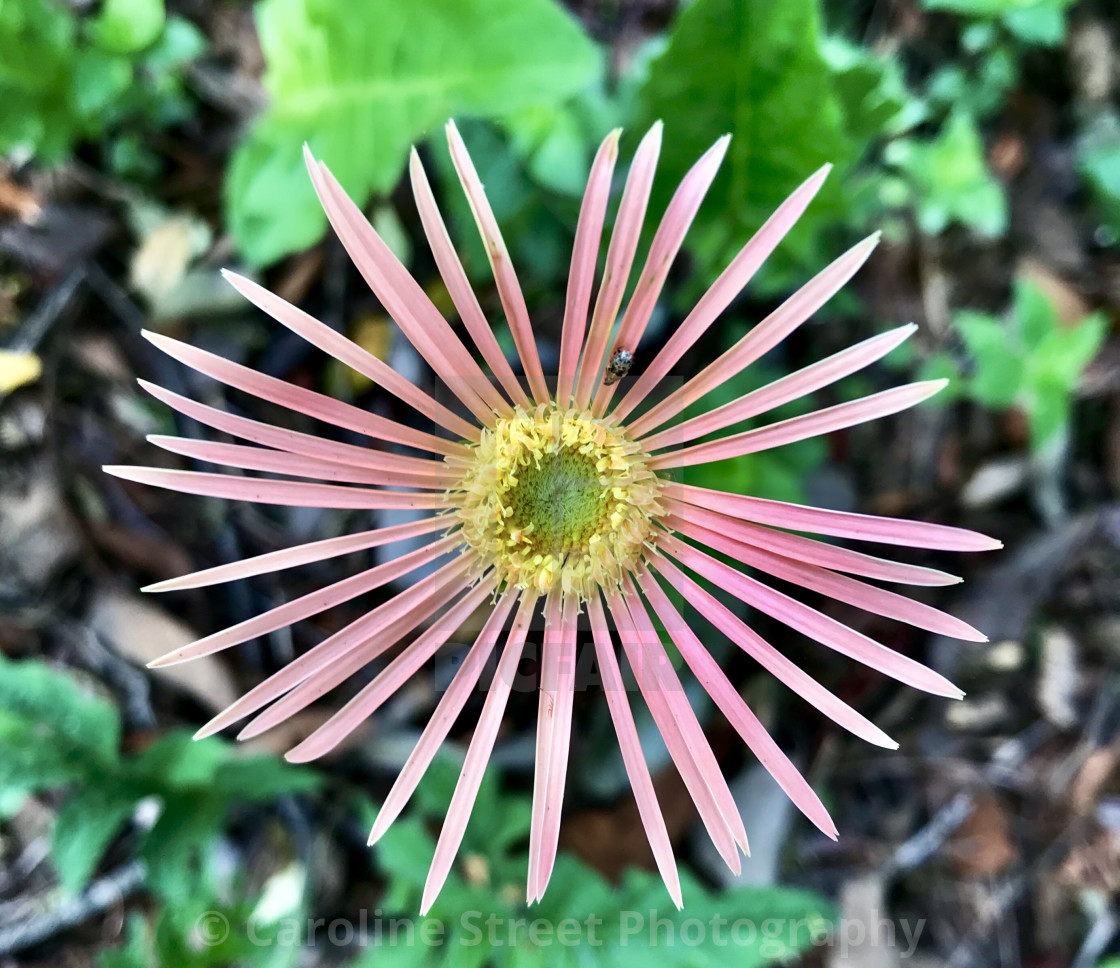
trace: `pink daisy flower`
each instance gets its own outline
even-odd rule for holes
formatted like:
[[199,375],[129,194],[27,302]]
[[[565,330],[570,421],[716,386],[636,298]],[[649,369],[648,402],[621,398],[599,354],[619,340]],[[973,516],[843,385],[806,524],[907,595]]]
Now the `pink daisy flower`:
[[[765,574],[935,633],[983,642],[985,636],[956,618],[864,580],[935,587],[960,580],[943,572],[869,555],[794,532],[957,552],[1000,547],[984,535],[942,525],[812,508],[683,484],[669,478],[674,469],[754,453],[899,412],[933,395],[945,381],[915,383],[706,442],[696,441],[824,387],[873,363],[909,337],[912,325],[878,335],[693,419],[672,423],[684,408],[735,376],[806,321],[858,270],[876,245],[877,235],[862,241],[813,278],[719,358],[649,405],[678,362],[732,301],[810,203],[828,174],[827,165],[796,189],[738,254],[618,400],[619,380],[640,344],[671,265],[729,144],[724,136],[688,172],[667,207],[624,313],[619,316],[642,228],[661,141],[660,124],[646,133],[630,166],[593,308],[592,295],[620,132],[605,138],[592,165],[575,236],[556,379],[546,380],[522,290],[479,179],[454,124],[447,124],[451,155],[481,233],[525,379],[510,367],[468,282],[415,150],[409,173],[426,236],[470,343],[459,337],[322,163],[305,152],[309,173],[332,226],[374,293],[462,408],[444,405],[347,338],[244,277],[226,273],[234,288],[275,320],[392,393],[428,420],[434,432],[415,429],[156,334],[147,337],[176,360],[233,388],[378,441],[365,448],[286,430],[212,408],[144,383],[155,397],[191,419],[253,445],[155,437],[156,445],[193,459],[307,481],[134,467],[105,468],[118,477],[192,494],[289,506],[428,511],[419,521],[297,546],[158,583],[150,591],[196,588],[314,562],[407,538],[430,537],[420,548],[193,643],[152,663],[161,666],[215,653],[302,620],[438,562],[438,567],[273,674],[200,730],[206,736],[256,713],[240,735],[251,737],[287,719],[404,641],[412,638],[348,703],[287,755],[291,761],[310,761],[335,747],[432,658],[473,612],[490,603],[490,614],[382,806],[369,839],[374,843],[400,814],[496,652],[497,664],[431,864],[422,904],[427,912],[449,873],[493,747],[532,619],[542,609],[544,618],[527,900],[542,898],[556,855],[571,732],[579,614],[586,611],[606,698],[641,818],[669,894],[683,904],[673,852],[642,752],[615,645],[617,638],[651,715],[718,851],[736,873],[749,842],[736,805],[654,624],[659,620],[686,663],[743,740],[810,821],[833,839],[837,831],[817,795],[762,726],[673,603],[667,588],[787,686],[844,728],[881,747],[898,744],[764,640],[698,582],[697,576],[805,635],[910,686],[948,698],[963,694],[941,675],[752,577]],[[746,566],[750,576],[703,549],[703,545]]]

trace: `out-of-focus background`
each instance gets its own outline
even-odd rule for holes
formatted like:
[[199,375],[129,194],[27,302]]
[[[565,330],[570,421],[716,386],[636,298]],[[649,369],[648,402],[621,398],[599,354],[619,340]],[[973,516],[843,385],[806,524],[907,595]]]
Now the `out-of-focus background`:
[[[820,966],[1115,966],[1120,946],[1120,372],[1120,17],[1115,0],[472,0],[0,0],[0,906],[0,965],[153,966],[660,964],[753,966],[789,959]],[[566,271],[581,188],[597,141],[621,124],[623,163],[653,119],[666,124],[651,221],[691,162],[724,131],[735,138],[648,331],[650,355],[772,208],[825,160],[836,170],[793,235],[683,366],[712,358],[855,239],[881,228],[884,242],[854,282],[794,337],[727,388],[730,397],[875,333],[914,320],[919,333],[884,363],[806,403],[820,407],[913,377],[952,376],[952,388],[919,410],[829,437],[697,470],[693,481],[754,495],[954,523],[1001,537],[1004,551],[971,557],[917,552],[910,559],[965,575],[965,585],[915,592],[988,632],[990,646],[962,645],[827,603],[813,603],[950,676],[969,693],[959,704],[921,696],[752,615],[757,628],[902,743],[894,754],[849,739],[718,638],[706,643],[830,806],[842,836],[833,844],[802,820],[698,693],[695,705],[739,801],[755,851],[738,882],[721,867],[646,720],[640,723],[686,881],[684,913],[674,911],[652,867],[602,698],[593,688],[578,697],[561,857],[544,902],[522,905],[536,702],[531,691],[515,694],[463,853],[430,919],[415,922],[425,870],[481,695],[470,707],[408,813],[374,851],[364,847],[368,825],[467,641],[467,631],[337,752],[311,767],[288,767],[279,755],[345,701],[354,683],[255,743],[190,742],[191,732],[240,693],[379,599],[374,596],[195,664],[148,672],[147,660],[370,564],[368,553],[199,592],[143,597],[139,586],[203,567],[387,522],[376,515],[223,503],[132,486],[100,472],[106,462],[190,466],[146,443],[149,433],[201,434],[137,387],[138,376],[234,412],[328,435],[334,431],[192,375],[141,339],[142,327],[176,336],[272,375],[395,416],[394,400],[249,308],[218,276],[224,265],[255,276],[424,385],[432,378],[328,234],[299,157],[305,140],[328,163],[438,304],[450,308],[401,174],[415,142],[499,339],[512,346],[482,251],[438,132],[447,116],[459,119],[525,287],[547,367],[556,357]],[[585,919],[604,921],[580,946],[534,945],[516,918]],[[755,925],[722,945],[712,917]],[[425,944],[424,923],[444,929],[443,947]],[[648,953],[651,919],[661,918],[657,953]]]

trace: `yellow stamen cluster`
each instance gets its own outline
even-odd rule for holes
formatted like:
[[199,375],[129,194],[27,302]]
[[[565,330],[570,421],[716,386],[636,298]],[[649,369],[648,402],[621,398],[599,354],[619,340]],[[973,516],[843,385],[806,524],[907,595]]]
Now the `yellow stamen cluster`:
[[545,592],[555,588],[587,598],[599,587],[617,587],[625,573],[638,566],[654,533],[654,522],[664,511],[657,501],[661,483],[647,465],[647,455],[618,428],[586,412],[541,405],[529,413],[521,409],[484,431],[469,460],[447,458],[463,475],[459,485],[449,491],[464,539],[483,564],[491,565],[509,586]]

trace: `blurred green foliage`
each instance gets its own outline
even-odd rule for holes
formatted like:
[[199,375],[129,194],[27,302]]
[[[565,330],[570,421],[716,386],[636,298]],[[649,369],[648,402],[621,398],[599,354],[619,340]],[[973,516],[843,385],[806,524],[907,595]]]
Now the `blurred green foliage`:
[[327,224],[308,180],[300,150],[306,141],[328,164],[345,189],[364,205],[372,192],[388,193],[403,170],[410,144],[455,113],[499,118],[529,106],[548,106],[582,88],[598,74],[601,55],[569,15],[549,0],[435,0],[420,5],[407,0],[380,3],[365,17],[338,0],[263,0],[255,12],[268,70],[265,80],[272,102],[232,158],[228,187],[228,220],[242,253],[253,262],[266,263],[315,242]]
[[142,133],[183,121],[193,112],[183,84],[183,68],[206,48],[203,35],[182,18],[165,18],[163,0],[106,0],[94,15],[81,16],[67,4],[46,0],[0,0],[0,132],[0,152],[27,152],[50,164],[64,161],[80,141],[104,139],[110,168],[122,176],[151,175],[155,158],[142,145]]
[[80,892],[96,869],[107,847],[138,815],[142,803],[153,804],[155,817],[151,822],[132,823],[137,855],[146,862],[148,888],[180,905],[214,890],[208,858],[237,804],[271,801],[286,795],[314,790],[320,783],[316,775],[270,757],[237,757],[228,743],[215,739],[194,742],[186,731],[169,731],[141,752],[123,756],[120,750],[121,728],[118,710],[110,700],[89,694],[67,676],[38,661],[13,662],[0,658],[0,796],[11,815],[25,795],[64,788],[68,791],[59,809],[52,839],[52,858],[66,893]]
[[[389,933],[374,938],[369,952],[351,968],[434,966],[451,963],[495,968],[506,966],[582,965],[591,955],[594,965],[645,968],[655,949],[657,962],[667,968],[721,966],[732,956],[734,964],[748,968],[787,961],[828,934],[835,914],[829,903],[811,892],[781,887],[752,887],[713,892],[682,871],[685,910],[675,910],[658,875],[631,868],[615,887],[572,855],[560,853],[545,898],[530,909],[523,902],[527,861],[523,846],[529,830],[531,803],[527,797],[503,795],[492,771],[484,777],[460,853],[472,862],[452,871],[429,916],[443,923],[442,945],[432,947],[393,945]],[[376,847],[376,861],[393,886],[380,905],[386,916],[411,916],[420,903],[427,870],[417,859],[431,857],[435,847],[429,823],[443,821],[460,771],[448,756],[435,760],[415,796],[412,815],[393,825]],[[538,919],[555,926],[565,921],[584,923],[590,915],[600,920],[590,929],[598,946],[535,945],[530,939],[526,923]],[[709,929],[700,944],[681,943],[684,921],[710,922],[716,917],[724,919],[722,944]],[[756,931],[730,945],[726,926],[740,919],[749,919]],[[650,922],[657,918],[663,944],[650,945]],[[492,933],[485,925],[492,914],[500,927]],[[462,912],[480,912],[480,918],[464,920]],[[370,823],[376,811],[366,804]],[[663,943],[670,932],[677,944]],[[764,923],[781,930],[764,932]],[[638,930],[635,914],[643,918]]]
[[[1037,284],[1022,278],[1017,281],[1008,320],[975,311],[959,311],[952,320],[971,362],[971,371],[959,378],[954,392],[989,408],[1003,410],[1015,406],[1022,408],[1029,420],[1032,450],[1039,452],[1069,426],[1073,396],[1082,372],[1099,350],[1109,330],[1104,313],[1092,313],[1073,326],[1061,326],[1053,304]],[[946,375],[957,369],[952,358],[942,355],[927,360],[925,377],[930,378]]]

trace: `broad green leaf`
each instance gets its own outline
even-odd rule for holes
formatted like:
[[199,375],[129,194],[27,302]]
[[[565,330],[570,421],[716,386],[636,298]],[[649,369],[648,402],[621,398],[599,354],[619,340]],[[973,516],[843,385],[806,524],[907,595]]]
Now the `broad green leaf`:
[[143,783],[151,789],[169,791],[179,789],[210,788],[220,767],[230,759],[229,745],[218,739],[211,738],[195,741],[186,731],[174,731],[166,734],[128,762],[127,767],[138,783]]
[[688,239],[705,275],[714,276],[792,190],[827,161],[839,168],[780,250],[779,259],[803,259],[812,248],[819,228],[843,210],[839,186],[844,170],[855,156],[855,148],[844,130],[844,117],[829,71],[818,49],[820,26],[816,0],[697,0],[682,7],[670,32],[668,48],[652,63],[648,80],[640,94],[644,124],[660,118],[665,122],[664,145],[650,209],[651,218],[659,218],[681,177],[722,132],[733,134],[728,154]]
[[75,894],[82,889],[97,866],[105,850],[132,814],[138,799],[135,792],[112,782],[109,778],[103,778],[101,785],[76,791],[65,803],[57,815],[52,841],[51,857],[59,873],[63,887],[71,894]]
[[972,17],[1000,17],[1018,11],[1035,9],[1040,7],[1061,10],[1070,6],[1074,0],[922,0],[922,5],[928,10],[941,10]]
[[322,785],[322,777],[310,769],[294,766],[277,757],[259,756],[233,758],[219,767],[213,779],[213,792],[231,798],[254,802],[274,800],[284,796],[315,791]]
[[142,50],[155,42],[163,29],[165,16],[163,0],[103,0],[99,13],[89,24],[90,37],[98,46],[111,53],[126,54]]
[[1023,406],[1027,413],[1031,436],[1031,449],[1035,452],[1042,450],[1062,429],[1068,426],[1070,418],[1071,399],[1068,387],[1056,380],[1037,380],[1028,385],[1023,397]]
[[1011,406],[1019,392],[1023,378],[1023,362],[1019,351],[1010,345],[1008,331],[1000,320],[978,312],[963,311],[954,316],[954,325],[962,337],[966,351],[975,366],[969,385],[970,395],[985,406],[996,408],[1005,408]]
[[1027,278],[1017,276],[1014,286],[1013,309],[1019,334],[1025,351],[1030,353],[1038,349],[1044,338],[1054,331],[1058,324],[1056,312],[1048,296],[1037,283]]
[[1120,116],[1113,114],[1104,114],[1092,123],[1079,144],[1077,158],[1079,171],[1093,193],[1102,221],[1114,232],[1113,241],[1120,235]]
[[1041,3],[1034,6],[1010,11],[1003,16],[1003,23],[1012,34],[1022,42],[1052,47],[1062,44],[1066,35],[1066,23],[1065,12],[1059,4]]
[[1006,230],[1007,210],[1002,188],[988,170],[979,133],[972,118],[964,111],[956,111],[948,119],[938,137],[929,142],[899,141],[889,146],[887,161],[906,172],[914,184],[919,227],[927,234],[938,235],[954,222],[963,223],[982,235],[999,236]]
[[348,5],[329,0],[264,0],[256,9],[259,34],[268,67],[265,81],[272,103],[234,156],[227,189],[228,221],[242,252],[253,262],[266,263],[315,242],[326,226],[299,155],[304,141],[329,164],[344,187],[363,205],[372,192],[387,193],[402,173],[409,146],[454,114],[503,117],[528,106],[557,104],[594,80],[600,69],[600,54],[575,21],[553,0],[388,0],[377,5]]
[[42,746],[81,751],[93,761],[90,766],[113,763],[117,760],[120,738],[120,723],[117,709],[108,700],[92,695],[67,676],[38,661],[12,662],[0,657],[0,709],[7,718],[23,720],[31,725]]
[[1071,327],[1056,327],[1040,341],[1028,364],[1028,374],[1037,374],[1065,388],[1068,394],[1075,390],[1081,373],[1097,354],[1107,335],[1109,322],[1102,313],[1094,313]]

